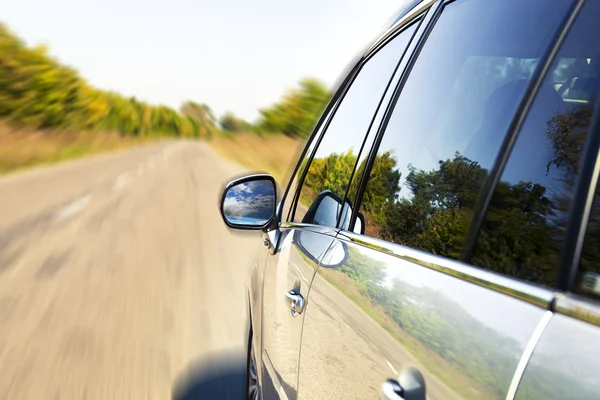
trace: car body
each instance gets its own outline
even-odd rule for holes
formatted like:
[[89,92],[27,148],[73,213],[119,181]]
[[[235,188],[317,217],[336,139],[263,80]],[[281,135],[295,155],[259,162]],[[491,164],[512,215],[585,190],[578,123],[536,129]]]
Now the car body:
[[596,0],[427,0],[410,4],[352,67],[341,83],[317,124],[279,200],[272,177],[258,174],[231,183],[225,189],[221,211],[230,228],[262,230],[262,248],[254,264],[249,285],[249,398],[318,399],[464,399],[600,399],[600,243],[600,204],[597,200],[600,139],[599,107],[600,81],[600,2]]

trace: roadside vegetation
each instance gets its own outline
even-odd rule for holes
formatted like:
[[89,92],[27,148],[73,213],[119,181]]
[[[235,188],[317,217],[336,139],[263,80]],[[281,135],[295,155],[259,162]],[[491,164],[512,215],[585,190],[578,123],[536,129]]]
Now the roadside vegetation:
[[209,140],[217,151],[249,168],[266,171],[281,179],[301,143],[307,136],[330,96],[329,92],[322,83],[313,79],[302,79],[297,88],[286,93],[280,101],[260,111],[260,117],[254,122],[245,121],[229,112],[218,118],[208,105],[190,100],[183,103],[179,110],[163,105],[152,104],[111,91],[102,90],[92,86],[74,69],[64,65],[50,55],[47,46],[28,46],[0,22],[0,174],[34,165],[50,163],[97,152],[132,146],[145,141],[164,137]]
[[148,141],[148,139],[126,137],[114,132],[109,132],[99,135],[94,132],[68,132],[56,133],[25,128],[16,129],[0,121],[0,174],[16,171],[35,166],[48,164],[92,154],[112,151],[137,146]]

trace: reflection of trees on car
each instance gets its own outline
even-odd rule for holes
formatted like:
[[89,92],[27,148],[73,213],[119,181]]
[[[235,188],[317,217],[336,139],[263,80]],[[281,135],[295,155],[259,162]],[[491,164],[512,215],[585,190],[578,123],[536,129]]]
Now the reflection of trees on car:
[[[547,285],[554,285],[556,278],[555,266],[564,230],[568,208],[582,149],[585,141],[592,112],[591,106],[579,106],[554,116],[548,121],[545,139],[552,149],[546,168],[546,176],[552,180],[552,189],[536,182],[500,182],[497,186],[480,233],[472,263],[502,273]],[[367,219],[366,234],[446,257],[459,258],[469,228],[479,191],[488,172],[477,163],[457,152],[453,159],[439,161],[437,169],[425,171],[410,165],[403,187],[409,190],[401,193],[400,181],[401,175],[397,167],[398,160],[389,151],[376,155],[360,208]],[[333,154],[313,161],[306,176],[306,185],[315,195],[325,188],[337,193],[345,193],[346,178],[358,159],[352,150],[341,154]],[[589,246],[584,255],[584,264],[596,271],[596,248]],[[600,237],[600,213],[593,213],[597,216],[590,221],[591,237]],[[357,188],[354,183],[349,190],[349,197],[354,198]],[[358,167],[358,174],[365,168],[364,160]]]
[[[545,138],[551,149],[545,172],[550,187],[533,181],[499,182],[497,186],[480,233],[472,263],[494,271],[552,286],[556,279],[556,264],[567,211],[591,116],[591,107],[585,105],[554,116],[548,121]],[[426,171],[410,166],[403,186],[407,191],[401,192],[398,162],[389,151],[376,156],[361,207],[367,218],[367,234],[446,257],[458,258],[469,229],[471,219],[487,170],[474,161],[458,153],[451,159],[439,161],[436,169]],[[379,307],[405,332],[468,376],[475,379],[474,385],[485,387],[491,397],[501,396],[504,392],[503,382],[510,380],[513,370],[500,370],[497,365],[511,365],[510,362],[491,365],[488,361],[516,357],[520,354],[519,345],[510,337],[499,337],[499,333],[484,326],[453,300],[430,288],[411,285],[405,281],[389,279],[381,263],[354,248],[349,248],[347,260],[336,269],[349,277],[364,296]],[[583,257],[588,269],[598,270],[598,246],[589,246]],[[335,171],[335,161],[347,157],[355,162],[352,152],[320,160],[319,165],[327,165],[326,171]],[[600,239],[600,212],[590,222],[588,237]],[[315,188],[332,175],[309,172],[311,183]],[[540,387],[530,387],[529,393],[540,398],[548,394]],[[351,198],[357,188],[350,187]],[[595,211],[600,211],[600,205],[595,204]],[[498,353],[490,356],[490,349]],[[552,394],[546,398],[560,398]],[[559,377],[550,371],[549,376]],[[364,169],[364,162],[357,169]]]

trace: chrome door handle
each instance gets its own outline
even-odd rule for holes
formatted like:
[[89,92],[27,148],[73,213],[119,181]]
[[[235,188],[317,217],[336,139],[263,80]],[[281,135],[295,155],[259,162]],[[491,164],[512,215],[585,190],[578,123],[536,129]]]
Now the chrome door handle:
[[291,309],[291,313],[294,317],[302,313],[305,306],[305,302],[303,297],[301,294],[297,293],[293,290],[291,290],[286,293],[286,297],[289,303]]

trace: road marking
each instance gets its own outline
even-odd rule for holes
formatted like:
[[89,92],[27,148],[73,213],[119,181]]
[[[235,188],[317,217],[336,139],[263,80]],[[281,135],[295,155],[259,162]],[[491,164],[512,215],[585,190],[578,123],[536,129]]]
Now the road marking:
[[54,220],[55,223],[61,222],[66,220],[81,212],[86,208],[90,201],[91,195],[88,194],[73,201],[62,208],[56,213]]
[[117,190],[122,188],[127,184],[128,184],[131,179],[129,173],[121,173],[116,179],[113,188],[113,190]]
[[398,375],[398,372],[389,361],[386,360],[386,364],[387,363],[389,367],[395,375]]

